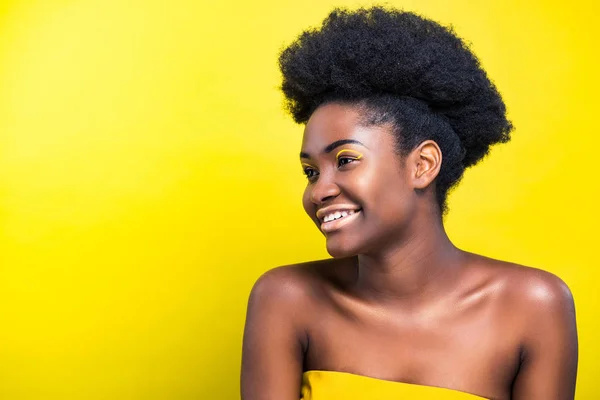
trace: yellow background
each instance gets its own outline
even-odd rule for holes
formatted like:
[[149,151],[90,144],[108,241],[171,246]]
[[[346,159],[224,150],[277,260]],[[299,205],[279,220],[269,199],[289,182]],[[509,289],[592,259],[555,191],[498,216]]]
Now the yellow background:
[[[183,0],[123,1],[118,0],[2,1],[0,7],[0,399],[238,399],[241,341],[247,296],[254,280],[272,266],[326,257],[322,237],[302,211],[300,199],[305,182],[297,159],[302,131],[283,112],[276,61],[279,50],[305,28],[319,24],[333,5],[366,4],[323,0],[187,1]],[[468,173],[451,197],[447,228],[454,241],[465,249],[550,270],[568,282],[576,299],[580,337],[579,399],[600,399],[598,321],[600,274],[596,254],[598,249],[597,150],[600,143],[597,125],[599,100],[597,45],[599,7],[591,1],[542,1],[410,0],[389,2],[455,26],[458,33],[469,40],[504,96],[516,130],[511,143],[494,149],[492,155]]]

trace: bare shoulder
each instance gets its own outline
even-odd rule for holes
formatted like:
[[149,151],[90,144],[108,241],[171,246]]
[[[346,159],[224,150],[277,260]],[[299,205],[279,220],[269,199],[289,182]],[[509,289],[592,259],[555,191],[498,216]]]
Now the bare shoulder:
[[527,318],[533,315],[538,317],[549,316],[554,316],[562,314],[567,316],[574,313],[574,301],[571,291],[565,282],[554,274],[540,269],[478,256],[477,267],[484,275],[489,276],[490,280],[494,282],[503,305],[514,313],[520,314]]
[[346,260],[327,259],[277,267],[267,271],[258,278],[253,287],[250,296],[250,302],[261,301],[277,304],[281,307],[291,306],[289,307],[301,308],[309,303],[319,299],[329,290],[342,282],[349,271],[347,267],[348,263]]
[[578,343],[574,301],[571,291],[564,281],[552,273],[538,269],[500,261],[480,258],[479,266],[475,267],[481,274],[489,276],[498,295],[494,303],[499,317],[500,326],[505,328],[503,334],[516,340],[519,363],[511,386],[511,399],[574,399],[578,357]]
[[315,313],[314,301],[327,281],[326,268],[322,268],[319,262],[277,267],[264,273],[255,283],[251,291],[247,310],[243,341],[242,358],[241,391],[243,399],[296,399],[300,390],[300,379],[304,355],[308,347],[307,327],[310,319]]
[[259,298],[274,298],[280,300],[296,300],[302,293],[306,286],[307,280],[306,269],[299,265],[290,265],[288,266],[282,266],[271,269],[262,274],[257,280],[253,286],[250,297],[251,300]]

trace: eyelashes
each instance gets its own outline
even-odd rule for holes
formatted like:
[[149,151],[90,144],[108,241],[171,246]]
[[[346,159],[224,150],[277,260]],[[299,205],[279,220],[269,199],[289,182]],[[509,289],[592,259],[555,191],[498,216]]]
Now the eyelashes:
[[310,164],[305,163],[301,163],[303,170],[304,173],[309,180],[315,176],[317,172],[317,168],[313,166]]
[[[360,152],[353,150],[348,149],[344,149],[339,151],[336,155],[336,163],[338,168],[340,168],[355,161],[360,160],[363,156]],[[318,168],[313,165],[303,162],[301,164],[305,175],[311,182],[318,174]]]

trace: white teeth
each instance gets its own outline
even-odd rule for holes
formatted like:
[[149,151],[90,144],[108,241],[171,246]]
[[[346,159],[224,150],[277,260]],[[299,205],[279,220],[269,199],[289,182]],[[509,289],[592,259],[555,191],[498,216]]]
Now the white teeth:
[[324,217],[323,221],[325,222],[329,222],[335,220],[354,214],[354,210],[350,210],[346,211],[339,211],[328,215]]

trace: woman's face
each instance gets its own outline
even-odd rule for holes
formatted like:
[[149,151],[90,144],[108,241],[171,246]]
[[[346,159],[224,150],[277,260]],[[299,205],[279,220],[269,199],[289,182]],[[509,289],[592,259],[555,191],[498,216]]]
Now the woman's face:
[[307,123],[303,138],[301,157],[302,167],[309,180],[303,198],[303,205],[307,213],[326,237],[327,251],[334,257],[343,257],[376,252],[403,240],[407,225],[416,210],[416,195],[411,183],[409,168],[395,150],[396,144],[390,125],[366,126],[360,123],[362,115],[357,106],[329,103],[318,108]]

